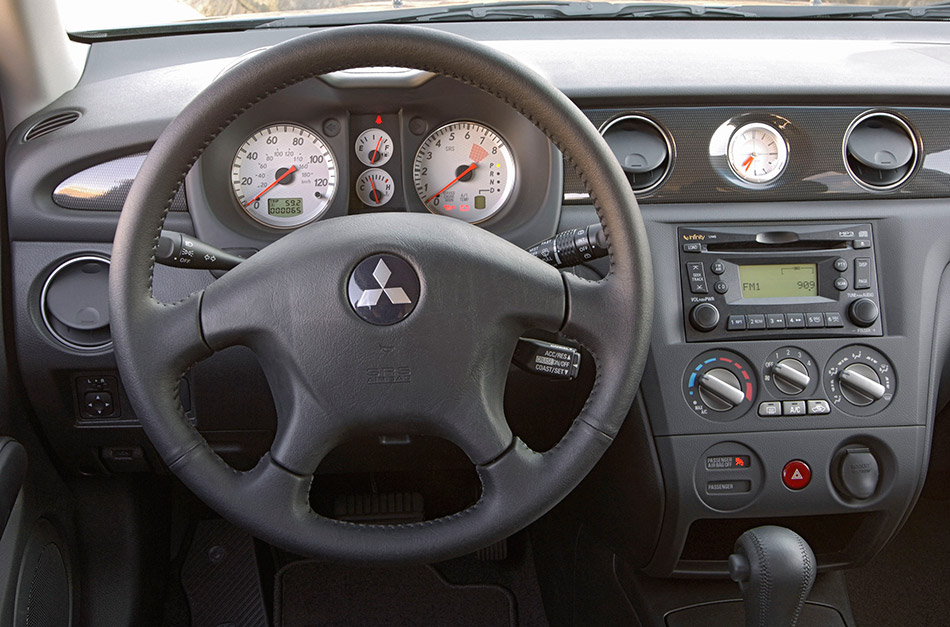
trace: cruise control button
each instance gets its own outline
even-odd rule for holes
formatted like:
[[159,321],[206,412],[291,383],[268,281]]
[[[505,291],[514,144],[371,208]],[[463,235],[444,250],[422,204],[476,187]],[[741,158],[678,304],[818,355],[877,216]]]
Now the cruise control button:
[[767,401],[760,403],[758,410],[758,415],[762,417],[778,417],[782,415],[782,411],[781,402],[777,401]]
[[799,313],[790,313],[786,315],[786,324],[787,328],[791,329],[798,328],[805,328],[805,319],[803,314]]
[[806,326],[809,328],[824,328],[824,317],[822,313],[807,313],[806,316]]
[[785,401],[782,403],[783,407],[783,416],[801,416],[806,414],[806,406],[805,401],[796,400],[794,401]]
[[794,460],[787,463],[784,467],[782,473],[782,479],[785,486],[792,490],[800,490],[804,488],[809,484],[811,477],[811,472],[809,466],[804,462],[800,460]]
[[837,312],[825,312],[825,326],[831,328],[840,328],[844,326],[843,320],[841,314]]
[[777,314],[767,314],[767,327],[770,329],[785,329],[785,318],[784,314],[779,313]]
[[825,415],[830,413],[830,405],[828,401],[823,399],[819,399],[815,400],[807,400],[807,413],[810,415]]
[[766,323],[766,318],[764,314],[749,314],[746,316],[747,322],[747,328],[750,330],[759,330],[767,328]]
[[731,315],[728,317],[727,328],[728,331],[746,330],[746,317],[743,315]]

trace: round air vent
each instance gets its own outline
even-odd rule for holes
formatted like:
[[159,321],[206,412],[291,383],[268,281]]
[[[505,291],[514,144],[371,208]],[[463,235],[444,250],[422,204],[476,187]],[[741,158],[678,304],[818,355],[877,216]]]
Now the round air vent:
[[612,120],[602,127],[600,132],[616,157],[627,176],[633,191],[643,193],[653,190],[661,184],[669,172],[672,164],[672,144],[668,136],[660,126],[649,118],[639,115],[626,115]]
[[862,187],[875,191],[884,191],[894,189],[908,180],[913,173],[917,164],[918,154],[918,145],[915,134],[905,121],[892,114],[880,112],[871,112],[858,117],[850,126],[845,136],[844,149],[845,164],[852,178]]
[[67,260],[56,268],[49,276],[43,286],[40,305],[42,318],[48,330],[57,340],[74,349],[87,351],[104,349],[111,344],[108,283],[110,259],[96,255],[86,255]]

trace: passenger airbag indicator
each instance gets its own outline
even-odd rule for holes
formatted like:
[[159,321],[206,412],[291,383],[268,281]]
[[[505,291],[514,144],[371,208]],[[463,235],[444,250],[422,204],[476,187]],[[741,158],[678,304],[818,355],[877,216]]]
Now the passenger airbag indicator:
[[751,481],[745,480],[734,480],[730,481],[718,481],[708,482],[706,490],[708,494],[732,494],[747,493],[751,491]]
[[706,458],[706,466],[707,470],[731,469],[742,468],[748,468],[751,463],[751,458],[747,455],[738,455],[736,456],[715,456]]

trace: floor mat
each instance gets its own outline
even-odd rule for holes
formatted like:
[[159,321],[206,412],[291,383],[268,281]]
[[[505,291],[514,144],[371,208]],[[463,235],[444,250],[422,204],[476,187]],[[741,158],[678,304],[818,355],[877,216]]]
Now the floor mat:
[[950,540],[946,532],[950,523],[950,501],[920,499],[910,519],[893,542],[867,566],[847,572],[846,579],[853,612],[858,627],[874,627],[930,625],[946,625],[950,620],[950,580],[948,576],[950,560]]
[[367,626],[404,627],[442,626],[465,627],[515,627],[514,599],[506,589],[493,585],[455,585],[447,583],[433,568],[424,566],[392,569],[350,567],[313,561],[301,561],[288,565],[277,573],[275,591],[275,627],[363,627]]

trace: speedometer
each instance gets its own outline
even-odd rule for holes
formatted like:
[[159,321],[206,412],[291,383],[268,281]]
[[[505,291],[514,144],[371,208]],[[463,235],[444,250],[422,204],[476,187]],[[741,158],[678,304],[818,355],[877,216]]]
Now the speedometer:
[[245,212],[256,221],[275,228],[295,228],[318,218],[328,209],[336,190],[338,173],[333,153],[323,139],[305,127],[292,124],[279,124],[266,127],[248,137],[235,155],[231,170],[231,181],[235,197]]
[[420,199],[429,211],[475,223],[483,221],[498,213],[510,198],[516,179],[516,168],[512,154],[506,142],[492,129],[480,123],[469,121],[458,121],[438,128],[425,139],[416,154],[413,165],[414,184]]

